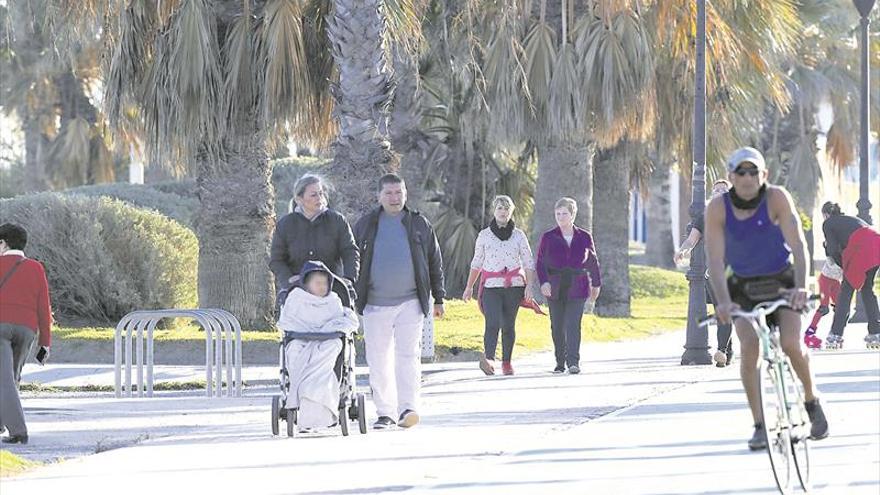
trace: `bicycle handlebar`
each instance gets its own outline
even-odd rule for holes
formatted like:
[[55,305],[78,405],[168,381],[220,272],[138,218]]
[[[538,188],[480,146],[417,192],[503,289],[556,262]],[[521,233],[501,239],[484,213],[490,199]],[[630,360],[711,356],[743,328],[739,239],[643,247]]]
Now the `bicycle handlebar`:
[[[780,308],[789,305],[789,300],[786,298],[780,298],[775,300],[758,303],[751,311],[735,310],[731,312],[731,317],[739,317],[753,319],[757,318],[761,309],[766,314],[772,314]],[[698,327],[705,327],[718,320],[714,314],[706,317],[699,322]],[[813,294],[808,297],[808,302],[820,300],[821,296],[817,294]],[[804,312],[808,309],[806,307],[800,312]]]

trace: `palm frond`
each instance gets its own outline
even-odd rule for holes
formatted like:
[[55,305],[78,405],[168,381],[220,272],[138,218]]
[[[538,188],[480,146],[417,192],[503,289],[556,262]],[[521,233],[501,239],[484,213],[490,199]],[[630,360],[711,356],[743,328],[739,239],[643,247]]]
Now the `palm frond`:
[[584,129],[586,117],[584,111],[578,68],[575,58],[574,47],[566,42],[560,49],[556,60],[553,66],[553,74],[550,84],[550,99],[548,107],[547,124],[551,133],[561,138],[573,135]]
[[224,103],[226,132],[249,132],[242,123],[253,120],[259,106],[264,73],[259,70],[260,54],[260,41],[256,34],[257,18],[248,11],[244,11],[234,19],[223,45],[224,80]]
[[478,232],[469,219],[459,213],[453,208],[445,208],[441,212],[434,223],[434,227],[438,237],[441,241],[441,250],[443,254],[445,276],[447,280],[447,285],[463,285],[468,275]]
[[287,120],[294,129],[306,125],[310,117],[309,111],[312,107],[308,61],[303,37],[302,14],[299,2],[295,0],[272,0],[266,5],[264,21],[261,27],[261,39],[265,60],[265,95],[262,112],[263,120],[273,127]]
[[595,128],[598,132],[618,136],[625,134],[627,124],[633,124],[632,110],[639,111],[633,104],[643,98],[654,77],[653,43],[644,26],[643,20],[629,10],[617,14],[607,23],[601,19],[586,16],[579,20],[575,45],[583,70],[581,89],[586,109],[596,116]]
[[415,59],[424,46],[425,41],[422,31],[422,19],[430,2],[426,0],[385,0],[383,9],[388,27],[387,31],[391,44],[396,48],[401,48],[410,58]]
[[303,25],[306,56],[309,63],[309,74],[313,108],[312,115],[308,122],[308,126],[294,132],[293,136],[301,142],[309,143],[319,148],[325,148],[336,134],[337,128],[335,120],[332,116],[334,105],[330,82],[336,80],[336,68],[332,53],[332,49],[327,30],[327,19],[330,9],[329,0],[312,0],[305,8]]
[[88,172],[91,154],[90,150],[91,130],[89,123],[83,118],[79,117],[65,123],[59,136],[55,141],[50,151],[50,162],[57,165],[55,173],[63,178],[63,182],[70,182],[84,185],[88,180]]
[[537,22],[533,26],[524,40],[524,60],[527,85],[536,118],[540,122],[544,121],[551,94],[551,82],[554,72],[554,64],[557,58],[556,49],[556,34],[552,27],[546,22]]
[[516,35],[516,29],[509,17],[505,16],[491,40],[485,55],[484,72],[487,86],[486,91],[491,116],[489,134],[492,141],[498,143],[510,143],[520,141],[525,132],[526,115],[529,96],[525,70],[522,63],[522,48]]
[[219,154],[222,126],[219,122],[221,115],[223,79],[221,73],[221,60],[217,41],[215,17],[206,0],[186,0],[168,19],[168,25],[157,36],[153,48],[154,58],[148,72],[143,100],[145,124],[151,157],[154,161],[158,159],[175,159],[179,152],[191,157],[204,151],[215,156]]
[[118,32],[106,72],[104,87],[104,108],[111,125],[119,128],[121,115],[124,107],[136,101],[147,73],[147,65],[152,56],[151,49],[158,22],[154,9],[146,5],[146,0],[135,0],[119,14]]

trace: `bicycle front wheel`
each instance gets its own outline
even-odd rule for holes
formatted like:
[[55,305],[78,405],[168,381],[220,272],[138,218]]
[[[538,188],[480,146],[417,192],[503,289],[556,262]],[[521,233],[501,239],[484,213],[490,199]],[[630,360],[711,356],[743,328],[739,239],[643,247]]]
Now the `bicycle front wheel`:
[[758,386],[764,428],[767,440],[767,449],[773,474],[777,485],[781,493],[790,493],[794,472],[791,437],[791,432],[786,410],[786,402],[783,388],[785,384],[780,364],[762,360]]
[[810,463],[809,440],[811,426],[804,402],[803,386],[796,378],[787,359],[782,363],[783,377],[783,382],[785,386],[785,397],[789,423],[791,427],[790,434],[793,459],[799,482],[804,491],[809,491],[811,487],[810,478]]

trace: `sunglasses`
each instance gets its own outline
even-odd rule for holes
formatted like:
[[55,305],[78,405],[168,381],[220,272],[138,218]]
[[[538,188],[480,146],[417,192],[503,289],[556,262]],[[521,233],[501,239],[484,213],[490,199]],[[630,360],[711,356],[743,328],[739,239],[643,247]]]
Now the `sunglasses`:
[[754,177],[758,176],[760,172],[757,168],[753,168],[739,168],[734,171],[735,174],[741,177],[748,175]]

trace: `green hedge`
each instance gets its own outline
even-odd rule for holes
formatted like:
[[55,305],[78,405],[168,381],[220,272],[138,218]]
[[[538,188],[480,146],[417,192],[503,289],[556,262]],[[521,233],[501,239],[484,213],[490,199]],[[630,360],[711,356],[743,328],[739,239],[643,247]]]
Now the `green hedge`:
[[[154,210],[191,228],[199,205],[198,199],[194,196],[183,195],[173,192],[165,192],[155,187],[123,183],[114,183],[98,185],[82,186],[64,191],[64,194],[75,194],[93,197],[99,197],[104,196],[120,200],[137,207]],[[177,190],[182,192],[186,184],[181,184]]]
[[0,201],[0,222],[14,222],[26,228],[30,234],[26,254],[42,262],[46,268],[56,318],[62,323],[101,322],[114,322],[133,309],[169,307],[195,307],[197,302],[197,275],[198,243],[193,233],[177,222],[152,211],[136,208],[117,200],[50,193],[40,193]]

